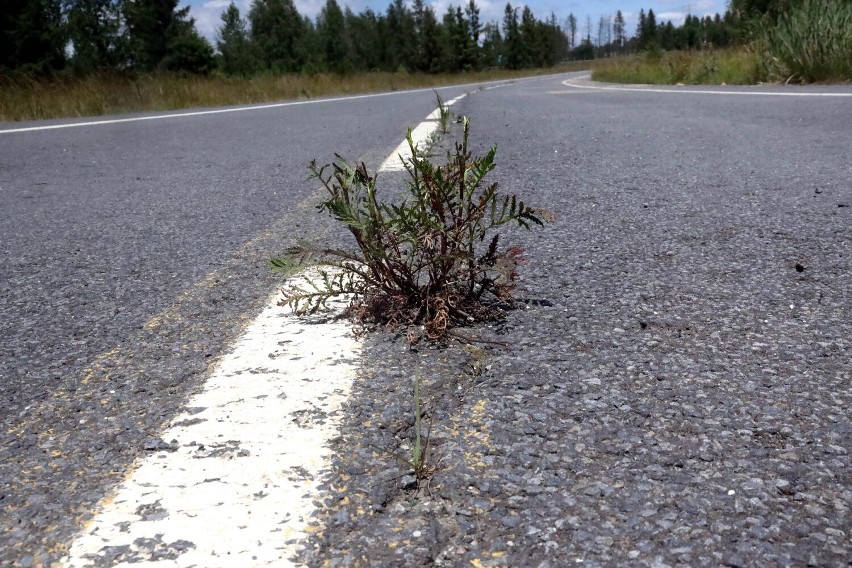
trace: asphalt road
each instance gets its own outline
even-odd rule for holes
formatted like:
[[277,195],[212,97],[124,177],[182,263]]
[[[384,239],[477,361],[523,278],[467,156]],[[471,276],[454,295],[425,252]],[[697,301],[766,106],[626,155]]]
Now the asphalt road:
[[[313,214],[314,186],[304,181],[310,159],[331,159],[334,152],[376,166],[397,146],[406,127],[417,123],[434,108],[434,97],[429,91],[225,113],[0,134],[0,338],[0,412],[3,422],[0,475],[0,565],[48,564],[59,557],[91,510],[141,452],[158,447],[157,434],[276,287],[263,262],[295,240],[328,233],[329,224]],[[714,249],[712,267],[725,279],[736,273],[754,295],[737,299],[745,306],[816,303],[815,289],[826,298],[822,314],[814,308],[817,333],[794,338],[819,344],[836,365],[810,359],[781,373],[804,372],[813,381],[828,373],[840,402],[849,393],[850,277],[852,98],[602,91],[565,86],[563,75],[471,94],[457,110],[470,116],[478,145],[499,145],[497,178],[509,189],[556,209],[559,230],[523,238],[549,272],[531,263],[527,283],[537,283],[552,296],[583,288],[579,275],[604,263],[607,277],[587,280],[600,286],[569,302],[588,308],[571,316],[597,318],[595,305],[626,306],[640,297],[659,297],[669,273],[648,269],[655,286],[619,292],[619,272],[642,272],[642,258],[677,263],[680,254],[697,254],[689,235],[712,234],[727,241]],[[776,269],[785,277],[808,276],[791,300],[762,278]],[[836,420],[847,425],[831,443],[850,452],[848,403]],[[850,92],[846,87],[784,90],[784,92]],[[731,255],[728,276],[717,254]],[[614,233],[623,237],[615,249],[605,244]],[[468,89],[441,89],[447,99]],[[3,124],[0,130],[42,125]],[[736,337],[736,322],[722,332]],[[530,549],[517,559],[538,559]],[[588,225],[598,215],[611,222]],[[739,352],[729,364],[745,364]],[[574,334],[557,326],[550,333]],[[848,489],[848,474],[837,482]],[[681,269],[695,275],[696,264]],[[714,293],[732,293],[722,285]]]
[[[520,305],[502,322],[467,331],[505,345],[479,344],[463,349],[401,351],[397,341],[371,336],[364,349],[364,377],[353,385],[323,512],[324,524],[303,558],[312,566],[385,565],[500,566],[846,566],[852,559],[852,362],[849,339],[852,335],[852,164],[852,98],[785,95],[850,92],[849,87],[815,88],[749,87],[630,91],[569,87],[556,80],[474,93],[453,110],[470,115],[477,147],[499,146],[494,180],[532,205],[553,209],[556,221],[532,232],[508,231],[500,242],[525,248],[516,294]],[[418,377],[429,430],[431,475],[418,492],[407,488],[403,470],[375,448],[406,448],[414,435],[411,413],[411,377]]]
[[[0,134],[0,348],[0,414],[3,424],[0,470],[0,565],[43,554],[54,559],[90,508],[115,480],[204,376],[208,366],[258,312],[277,284],[264,262],[298,240],[322,233],[328,226],[313,212],[317,186],[305,181],[311,159],[331,161],[335,152],[374,168],[395,149],[408,126],[418,124],[434,107],[434,94],[429,90],[245,111]],[[68,123],[75,121],[0,124],[0,131]],[[445,99],[464,92],[463,88],[441,89]]]

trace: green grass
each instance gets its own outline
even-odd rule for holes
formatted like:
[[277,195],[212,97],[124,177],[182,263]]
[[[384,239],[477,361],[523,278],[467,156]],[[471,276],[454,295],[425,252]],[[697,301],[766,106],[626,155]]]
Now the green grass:
[[0,77],[0,121],[12,121],[75,117],[254,103],[432,87],[507,79],[588,68],[588,63],[579,62],[546,69],[512,71],[500,69],[473,73],[436,75],[385,73],[364,73],[341,76],[332,74],[265,76],[246,79],[229,77],[180,75],[162,73],[134,76],[108,74],[79,77],[68,76],[48,80],[29,77]]
[[730,50],[680,51],[642,54],[618,58],[596,61],[593,66],[592,79],[599,81],[617,83],[646,84],[753,84],[761,80],[759,60],[757,55],[747,49],[728,49]]
[[852,3],[848,0],[803,0],[793,3],[774,20],[767,19],[755,23],[756,37],[751,46],[725,50],[651,53],[594,62],[593,79],[606,82],[656,84],[751,84],[763,81],[806,82],[844,82],[852,80]]
[[756,44],[761,50],[766,74],[777,79],[804,82],[835,82],[852,80],[852,2],[836,0],[803,0],[779,16],[778,21],[765,27],[762,39]]

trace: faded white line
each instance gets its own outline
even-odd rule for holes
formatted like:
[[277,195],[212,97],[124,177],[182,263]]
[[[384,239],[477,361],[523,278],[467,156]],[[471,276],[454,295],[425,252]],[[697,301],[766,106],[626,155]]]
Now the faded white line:
[[[425,120],[413,128],[411,132],[412,141],[417,149],[424,149],[428,143],[431,136],[436,132],[440,125],[440,109],[437,108],[427,116]],[[406,162],[407,163],[412,159],[412,152],[407,140],[404,140],[388,158],[383,162],[379,168],[379,172],[396,171],[404,171]],[[464,94],[443,103],[448,107],[450,107],[465,97]]]
[[309,522],[329,458],[328,442],[338,429],[342,404],[347,399],[357,367],[360,344],[345,321],[307,322],[286,312],[273,301],[245,332],[233,352],[224,359],[205,384],[203,392],[196,394],[161,437],[168,446],[144,458],[73,544],[61,565],[67,568],[134,565],[179,567],[288,566],[311,527]]
[[568,87],[582,89],[613,91],[652,93],[702,94],[721,95],[773,96],[790,97],[852,97],[852,93],[814,93],[792,92],[758,91],[703,90],[686,87],[682,89],[659,88],[654,86],[622,87],[618,86],[578,84],[573,81],[589,80],[591,76],[584,76],[574,79],[569,79],[561,83]]

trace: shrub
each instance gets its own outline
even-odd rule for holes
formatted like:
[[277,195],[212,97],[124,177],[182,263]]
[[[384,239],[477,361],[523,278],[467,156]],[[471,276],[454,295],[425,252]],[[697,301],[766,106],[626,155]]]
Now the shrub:
[[[310,164],[311,178],[319,180],[329,195],[317,207],[345,225],[355,239],[357,250],[346,250],[306,244],[289,249],[284,257],[271,260],[272,267],[290,273],[312,267],[319,273],[319,279],[299,278],[288,280],[281,303],[290,305],[296,313],[314,312],[333,296],[352,295],[349,312],[360,321],[380,322],[394,328],[422,325],[427,339],[441,339],[452,326],[499,316],[501,303],[510,302],[516,269],[522,258],[519,246],[501,250],[498,228],[511,223],[527,229],[553,217],[549,212],[530,208],[515,196],[499,194],[496,183],[485,185],[484,178],[495,166],[496,147],[492,147],[483,157],[474,157],[469,150],[469,120],[463,120],[463,137],[447,155],[447,164],[436,166],[415,146],[409,130],[407,138],[412,156],[407,162],[406,194],[399,204],[378,199],[376,174],[370,174],[363,163],[354,167],[337,155],[338,161],[318,168],[315,161]],[[416,341],[421,336],[409,331],[409,341]]]

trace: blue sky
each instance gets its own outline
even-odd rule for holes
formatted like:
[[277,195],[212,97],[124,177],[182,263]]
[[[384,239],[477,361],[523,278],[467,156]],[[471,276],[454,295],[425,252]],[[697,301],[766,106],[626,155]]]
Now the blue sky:
[[[586,16],[590,17],[592,24],[592,36],[596,35],[596,27],[600,16],[611,15],[620,9],[625,17],[628,31],[632,33],[636,26],[637,16],[640,8],[653,9],[659,20],[670,20],[677,24],[681,23],[688,12],[702,16],[709,14],[724,13],[728,0],[529,0],[525,1],[511,1],[513,6],[529,5],[537,18],[544,19],[554,12],[562,23],[570,12],[577,16],[579,32],[585,34]],[[215,30],[221,25],[220,16],[231,0],[182,0],[183,5],[191,5],[191,12],[202,35],[212,40],[215,36]],[[506,0],[477,0],[483,21],[501,20]],[[347,5],[356,13],[368,8],[383,14],[391,0],[337,0],[341,6]],[[294,0],[300,14],[315,17],[326,0]],[[468,0],[426,0],[434,8],[439,17],[445,13],[449,5],[466,4]],[[234,0],[245,17],[252,0]]]

